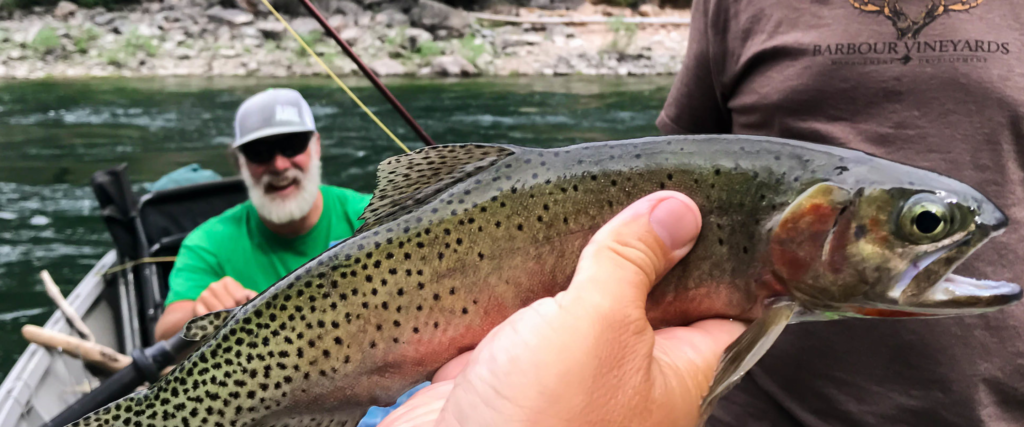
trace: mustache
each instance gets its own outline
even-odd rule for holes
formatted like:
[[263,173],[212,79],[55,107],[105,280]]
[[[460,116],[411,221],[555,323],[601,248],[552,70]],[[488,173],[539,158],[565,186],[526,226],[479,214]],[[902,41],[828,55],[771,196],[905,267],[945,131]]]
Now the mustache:
[[304,172],[295,168],[291,168],[279,173],[268,173],[260,177],[259,183],[261,188],[264,188],[268,185],[281,186],[286,185],[294,181],[301,185],[305,177]]

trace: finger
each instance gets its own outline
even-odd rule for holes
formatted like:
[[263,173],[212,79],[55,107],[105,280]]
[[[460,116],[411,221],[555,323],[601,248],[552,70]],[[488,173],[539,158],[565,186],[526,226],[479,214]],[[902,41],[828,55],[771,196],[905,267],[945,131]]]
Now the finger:
[[606,224],[595,234],[582,253],[575,275],[567,293],[571,295],[583,295],[602,303],[634,309],[643,309],[650,289],[660,278],[692,248],[700,231],[701,221],[699,210],[691,199],[679,192],[661,191],[647,196],[633,203]]
[[456,377],[462,372],[470,361],[473,352],[469,351],[458,356],[447,363],[436,372],[432,380],[435,383],[454,379]]
[[437,419],[454,385],[453,380],[433,383],[414,394],[402,405],[397,408],[382,420],[378,427],[425,427],[434,426]]
[[194,307],[193,317],[198,317],[206,314],[210,312],[210,311],[202,301],[201,297],[196,303]]
[[220,306],[220,309],[224,309],[236,307],[235,298],[229,291],[227,288],[229,284],[222,282],[218,282],[207,289],[211,296],[217,300]]
[[236,306],[240,306],[256,295],[255,292],[243,287],[239,282],[230,277],[225,277],[223,280],[229,293],[232,297]]
[[[710,319],[697,322],[687,327],[668,328],[655,331],[655,342],[654,355],[656,375],[666,393],[655,393],[673,404],[696,401],[707,393],[725,349],[741,335],[747,326],[744,322],[721,319]],[[690,412],[696,408],[679,408]],[[683,415],[687,418],[696,413]]]

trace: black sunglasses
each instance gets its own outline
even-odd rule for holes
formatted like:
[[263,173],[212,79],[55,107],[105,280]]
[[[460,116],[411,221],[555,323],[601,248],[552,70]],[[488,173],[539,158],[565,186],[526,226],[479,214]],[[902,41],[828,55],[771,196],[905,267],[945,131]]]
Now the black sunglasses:
[[312,134],[310,133],[297,133],[280,135],[259,139],[245,144],[238,148],[249,163],[260,164],[264,164],[270,162],[279,154],[287,158],[291,158],[303,153],[307,150]]

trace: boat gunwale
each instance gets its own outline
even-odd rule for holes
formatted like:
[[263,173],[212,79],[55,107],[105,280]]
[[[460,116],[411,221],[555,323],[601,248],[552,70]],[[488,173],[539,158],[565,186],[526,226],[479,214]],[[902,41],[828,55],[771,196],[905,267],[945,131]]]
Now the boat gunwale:
[[[46,348],[37,344],[30,343],[0,385],[0,427],[16,427],[30,404],[40,380],[46,372],[46,368],[56,355]],[[117,262],[116,250],[110,249],[80,281],[66,298],[69,305],[80,315],[84,315],[102,295],[106,285],[103,273]],[[74,334],[65,316],[58,308],[53,313],[44,325],[45,329],[67,334]]]

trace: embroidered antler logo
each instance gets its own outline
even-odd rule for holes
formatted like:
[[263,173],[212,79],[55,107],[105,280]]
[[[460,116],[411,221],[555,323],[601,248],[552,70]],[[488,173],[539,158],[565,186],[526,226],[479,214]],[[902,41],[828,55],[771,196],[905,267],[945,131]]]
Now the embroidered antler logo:
[[945,13],[966,11],[979,5],[984,0],[976,0],[972,2],[967,0],[930,0],[929,4],[921,14],[914,18],[905,13],[898,0],[881,0],[880,4],[875,0],[848,0],[856,9],[866,12],[882,15],[891,22],[897,32],[897,41],[908,37],[915,40],[925,28]]

